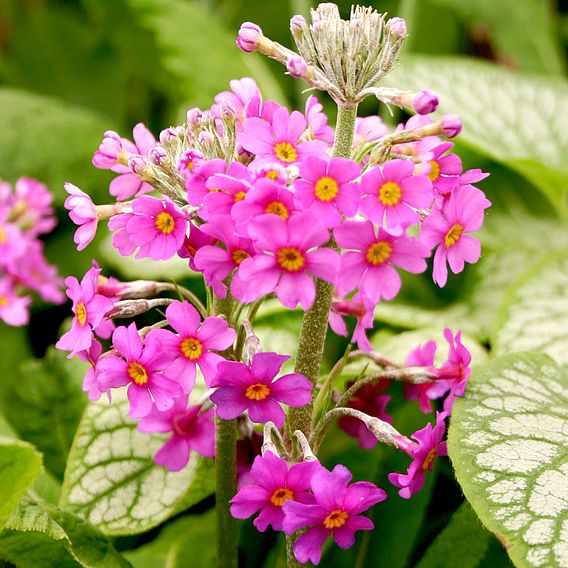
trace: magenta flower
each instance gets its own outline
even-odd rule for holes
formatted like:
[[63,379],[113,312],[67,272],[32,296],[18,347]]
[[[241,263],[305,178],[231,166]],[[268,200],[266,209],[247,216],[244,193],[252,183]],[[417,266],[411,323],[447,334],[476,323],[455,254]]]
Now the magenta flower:
[[408,499],[414,494],[420,491],[424,484],[427,470],[432,470],[434,461],[437,456],[447,456],[447,451],[446,442],[442,440],[444,436],[446,428],[445,419],[448,415],[444,412],[440,413],[436,412],[436,423],[434,427],[429,423],[422,429],[417,431],[411,436],[417,443],[410,443],[407,448],[402,448],[414,459],[407,470],[407,474],[391,473],[387,476],[392,484],[400,489],[398,493],[403,499]]
[[184,393],[189,393],[194,386],[196,374],[196,364],[199,367],[208,386],[216,372],[218,363],[224,360],[222,356],[211,351],[219,351],[229,348],[235,340],[235,331],[229,327],[225,319],[218,317],[208,317],[202,322],[199,314],[195,308],[187,302],[174,301],[166,308],[166,316],[169,324],[178,334],[162,329],[152,330],[146,339],[146,343],[156,342],[163,358],[168,363],[164,367],[166,376],[176,379],[182,386]]
[[377,140],[389,133],[389,130],[380,117],[375,115],[364,117],[356,117],[353,146],[359,146],[363,144]]
[[360,183],[361,187],[361,192],[364,196],[361,201],[361,211],[370,220],[394,234],[399,235],[408,227],[418,222],[420,217],[416,209],[423,209],[429,207],[433,199],[432,182],[424,175],[413,175],[414,169],[414,164],[408,160],[396,159],[386,163],[383,167],[376,166],[372,168],[363,175]]
[[295,463],[289,470],[287,462],[269,451],[262,456],[256,456],[250,474],[250,483],[243,486],[231,501],[231,506],[230,510],[233,517],[240,519],[248,518],[260,511],[253,524],[260,532],[264,532],[269,526],[278,531],[282,530],[282,525],[284,518],[283,506],[285,502],[292,500],[303,503],[308,503],[313,501],[309,491],[311,487],[310,482],[314,473],[322,467],[317,461]]
[[230,420],[238,417],[247,409],[251,422],[262,423],[272,421],[279,429],[284,425],[285,415],[280,403],[295,407],[303,406],[312,400],[310,381],[302,375],[294,373],[285,375],[276,380],[274,380],[284,362],[291,358],[271,352],[263,352],[254,354],[250,366],[235,361],[223,361],[218,364],[217,373],[209,386],[219,388],[211,395],[211,399],[217,406],[217,413],[220,418]]
[[188,203],[194,206],[202,206],[205,196],[211,191],[207,188],[206,184],[210,177],[214,176],[215,174],[226,173],[226,164],[224,159],[219,158],[208,161],[204,161],[196,164],[195,165],[186,183],[186,187]]
[[327,228],[336,227],[341,221],[341,214],[350,217],[356,214],[359,206],[359,190],[358,185],[354,180],[360,175],[360,166],[351,160],[344,158],[326,158],[318,156],[309,156],[300,164],[299,169],[301,178],[294,182],[296,196],[304,209],[311,209],[318,215]]
[[99,383],[97,377],[97,371],[96,366],[102,352],[102,345],[98,340],[94,339],[89,349],[81,352],[77,353],[78,358],[82,361],[89,363],[89,367],[84,376],[82,387],[83,391],[88,393],[89,400],[94,401],[99,400],[104,391],[110,399],[110,392],[102,388]]
[[154,407],[147,416],[143,417],[137,426],[138,430],[145,433],[166,433],[171,432],[171,436],[165,444],[156,453],[154,460],[157,465],[165,466],[171,471],[179,471],[187,465],[192,451],[209,458],[215,456],[215,435],[214,412],[212,408],[202,413],[202,407],[188,405],[188,396],[184,395],[174,399],[173,407],[162,411]]
[[90,349],[94,338],[93,331],[94,329],[101,337],[108,338],[112,329],[104,320],[105,315],[115,306],[113,300],[97,293],[97,281],[102,269],[93,261],[93,265],[82,278],[81,283],[74,277],[65,278],[65,283],[68,288],[66,294],[73,302],[72,310],[74,314],[71,329],[62,336],[56,344],[56,348],[70,351],[69,358],[81,351],[86,351]]
[[[414,384],[409,384],[405,383],[403,386],[405,398],[409,400],[418,400],[418,405],[421,412],[426,413],[432,412],[431,398],[429,395],[430,390],[437,383],[431,382],[432,383]],[[435,355],[437,348],[436,341],[428,341],[424,344],[419,346],[410,352],[405,361],[406,365],[411,366],[433,368]]]
[[31,300],[31,296],[18,296],[15,292],[11,279],[6,276],[0,279],[0,320],[11,326],[23,326],[29,324],[29,307]]
[[195,150],[191,149],[186,151],[182,154],[178,160],[177,165],[177,169],[186,180],[190,179],[194,170],[198,169],[200,164],[203,162],[204,158],[203,154]]
[[356,325],[350,342],[357,343],[359,349],[370,352],[373,351],[373,347],[369,341],[366,334],[366,329],[372,329],[374,325],[374,312],[375,304],[370,301],[359,292],[349,299],[341,291],[336,289],[337,297],[333,300],[328,318],[329,324],[334,333],[347,337],[348,333],[347,327],[343,319],[344,316],[356,316]]
[[20,225],[24,225],[26,233],[31,234],[35,236],[51,232],[57,223],[52,206],[53,197],[46,185],[34,179],[26,177],[21,177],[16,180],[13,193],[10,200],[13,214],[17,215]]
[[76,186],[70,183],[65,183],[64,187],[69,195],[66,199],[64,205],[69,212],[69,216],[74,223],[79,226],[74,235],[74,241],[77,245],[77,250],[81,251],[94,239],[97,228],[97,217],[95,205],[90,197]]
[[435,146],[429,150],[429,158],[428,165],[429,171],[427,174],[432,183],[435,190],[442,195],[449,193],[459,182],[459,177],[462,171],[462,163],[460,158],[455,154],[444,154],[455,145],[450,142],[445,142]]
[[443,288],[447,281],[447,261],[452,272],[456,274],[463,271],[465,262],[474,264],[479,258],[481,253],[479,241],[467,233],[476,231],[481,228],[484,218],[484,210],[490,206],[491,202],[485,198],[484,193],[472,186],[457,187],[452,193],[442,209],[435,207],[425,220],[422,227],[420,236],[422,241],[431,249],[438,247],[434,255],[433,276],[433,281]]
[[189,259],[189,265],[192,270],[197,272],[199,271],[195,265],[194,259],[197,252],[202,247],[214,244],[216,239],[211,237],[203,232],[199,227],[190,221],[188,222],[189,229],[189,235],[184,238],[184,241],[181,247],[178,251],[178,256]]
[[293,215],[286,223],[282,218],[272,215],[263,215],[250,223],[249,232],[256,248],[264,254],[258,254],[242,263],[238,274],[244,286],[235,291],[236,297],[243,302],[253,301],[273,291],[284,306],[295,308],[298,302],[305,311],[311,307],[315,298],[315,285],[310,275],[335,283],[339,255],[334,250],[327,248],[317,248],[329,240],[328,232],[311,212]]
[[[148,257],[154,260],[165,260],[171,258],[183,244],[187,227],[186,215],[172,201],[164,197],[163,201],[149,196],[142,196],[132,201],[132,210],[125,227],[131,244],[140,248],[135,258],[143,258]],[[122,255],[129,254],[130,247],[118,248]]]
[[289,500],[283,506],[285,516],[283,524],[284,533],[290,535],[303,528],[311,527],[298,538],[294,545],[294,554],[299,562],[304,563],[310,561],[318,565],[321,558],[321,548],[326,539],[331,536],[339,547],[345,549],[350,548],[355,542],[355,532],[359,530],[372,530],[374,526],[372,520],[360,514],[376,504],[386,499],[386,492],[369,482],[357,482],[349,485],[352,476],[348,469],[338,464],[331,472],[323,467],[314,473],[311,479],[311,487],[315,503],[307,504]]
[[319,154],[325,151],[327,143],[317,140],[304,142],[299,139],[306,130],[307,123],[303,115],[298,111],[293,111],[290,115],[286,108],[280,107],[274,113],[271,124],[260,118],[253,117],[245,120],[242,132],[239,137],[239,141],[245,149],[256,155],[255,163],[277,161],[285,165],[301,162],[308,154]]
[[22,257],[26,251],[29,241],[16,225],[6,220],[9,210],[0,207],[0,267],[5,267],[10,265],[16,260]]
[[323,111],[323,106],[314,95],[310,95],[306,101],[305,110],[305,114],[307,121],[309,130],[314,138],[325,142],[329,145],[332,145],[334,140],[334,131],[332,127],[327,124],[327,116]]
[[362,294],[376,304],[380,299],[391,300],[396,296],[401,286],[401,280],[394,266],[400,267],[409,272],[416,273],[424,272],[427,266],[424,259],[429,255],[428,249],[418,239],[401,236],[397,237],[392,235],[380,228],[375,236],[375,229],[370,221],[361,222],[355,221],[347,221],[334,230],[335,237],[340,247],[352,250],[342,254],[340,261],[339,284],[342,289],[349,290],[359,287]]
[[233,80],[229,81],[230,91],[223,91],[215,96],[215,105],[210,109],[217,118],[221,118],[221,113],[220,106],[229,103],[236,113],[238,123],[241,125],[246,116],[245,112],[250,102],[254,99],[261,100],[262,96],[259,87],[254,79],[246,77],[239,80]]
[[150,414],[154,401],[158,410],[167,410],[173,406],[175,398],[182,395],[182,389],[178,382],[171,379],[161,373],[163,366],[163,354],[157,342],[148,342],[143,345],[135,323],[131,323],[127,328],[123,326],[117,328],[112,336],[113,347],[121,356],[107,355],[99,359],[97,363],[97,379],[102,389],[118,388],[129,385],[127,393],[130,404],[130,417],[134,419],[142,418]]

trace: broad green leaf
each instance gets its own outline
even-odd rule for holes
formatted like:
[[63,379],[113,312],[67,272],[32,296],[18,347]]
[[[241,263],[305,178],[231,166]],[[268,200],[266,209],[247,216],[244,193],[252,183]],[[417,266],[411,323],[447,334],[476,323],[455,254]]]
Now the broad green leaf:
[[0,437],[0,529],[5,525],[8,518],[41,471],[42,467],[41,455],[29,444],[8,438]]
[[214,509],[202,514],[187,516],[173,522],[164,528],[153,541],[125,554],[134,568],[154,568],[160,566],[166,566],[170,568],[211,568],[215,566],[216,560],[216,517]]
[[463,132],[458,139],[480,153],[507,165],[525,176],[568,216],[566,193],[568,189],[568,169],[565,158],[565,149],[568,143],[568,82],[562,79],[553,79],[511,72],[493,65],[465,58],[447,57],[415,58],[407,61],[385,80],[391,86],[415,90],[429,88],[439,93],[441,113],[458,113],[463,120]]
[[82,567],[89,568],[127,568],[131,565],[116,551],[109,540],[91,525],[72,514],[61,510],[51,504],[34,501],[31,497],[25,497],[9,519],[5,529],[0,535],[0,557],[11,562],[20,568]]
[[504,305],[499,316],[495,337],[495,353],[502,354],[520,351],[537,350],[548,354],[561,364],[568,364],[568,260],[565,254],[547,259],[529,271],[509,291]]
[[104,533],[110,535],[123,535],[140,533],[158,525],[174,514],[198,502],[213,491],[214,479],[211,470],[211,462],[193,452],[187,467],[180,472],[174,473],[153,463],[154,455],[168,437],[144,434],[137,431],[135,422],[128,417],[128,401],[119,395],[110,405],[104,401],[89,404],[83,416],[70,452],[62,490],[60,505],[99,528]]
[[284,97],[262,60],[257,54],[244,54],[235,46],[236,30],[232,33],[226,30],[217,19],[216,15],[205,8],[203,4],[194,1],[166,0],[127,0],[138,15],[142,26],[155,32],[158,45],[161,49],[164,66],[179,83],[174,86],[186,103],[207,108],[213,103],[213,98],[219,91],[227,89],[229,80],[250,76],[256,77],[268,96],[284,102]]
[[546,355],[539,353],[519,353],[495,359],[484,368],[473,373],[464,398],[456,400],[449,433],[449,452],[457,477],[466,497],[485,526],[502,541],[515,565],[521,567],[568,566],[568,375],[566,370],[558,366]]
[[454,568],[458,566],[462,568],[478,568],[488,561],[493,568],[505,568],[511,564],[501,545],[483,526],[467,502],[464,502],[452,516],[449,523],[435,539],[417,564],[415,568]]
[[6,378],[6,394],[1,405],[4,415],[22,438],[32,443],[44,453],[46,467],[59,477],[63,476],[67,455],[86,402],[86,397],[82,391],[81,385],[86,365],[76,359],[71,361],[67,360],[62,352],[51,347],[43,360],[32,359],[22,362],[18,370],[13,370]]
[[57,203],[61,204],[67,195],[63,188],[64,181],[72,181],[95,197],[108,195],[108,174],[95,169],[91,164],[91,157],[102,139],[103,132],[112,126],[109,122],[93,112],[52,97],[42,96],[7,88],[0,88],[0,146],[3,150],[0,154],[0,177],[12,182],[20,176],[34,177],[47,184],[54,195]]

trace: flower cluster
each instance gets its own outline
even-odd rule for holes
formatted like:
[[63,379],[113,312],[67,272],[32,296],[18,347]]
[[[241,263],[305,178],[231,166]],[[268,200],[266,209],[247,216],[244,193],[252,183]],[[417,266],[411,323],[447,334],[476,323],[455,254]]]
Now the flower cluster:
[[60,288],[62,284],[55,267],[48,263],[44,255],[44,249],[40,236],[51,232],[56,224],[56,219],[52,206],[52,196],[45,185],[34,179],[21,177],[16,182],[13,188],[9,183],[0,181],[0,319],[9,325],[16,326],[26,325],[29,321],[30,292],[36,292],[45,301],[53,303],[61,303],[64,298]]

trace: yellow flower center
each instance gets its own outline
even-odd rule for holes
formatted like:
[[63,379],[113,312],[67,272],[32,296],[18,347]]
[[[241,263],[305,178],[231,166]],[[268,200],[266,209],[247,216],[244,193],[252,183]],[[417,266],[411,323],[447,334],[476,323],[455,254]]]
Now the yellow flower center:
[[431,168],[429,174],[428,173],[428,178],[433,182],[437,180],[440,174],[440,167],[437,161],[433,160],[432,159],[429,163]]
[[270,499],[271,503],[276,506],[281,507],[288,500],[293,499],[294,495],[290,489],[286,488],[280,488],[275,490],[272,495]]
[[7,236],[5,230],[0,225],[0,244],[5,244],[7,241]]
[[342,510],[334,510],[324,519],[323,524],[326,529],[334,529],[342,527],[346,522],[349,516],[348,513]]
[[379,199],[382,204],[388,206],[392,206],[396,205],[399,201],[401,197],[402,193],[401,187],[395,182],[390,181],[385,183],[380,187],[379,194]]
[[186,168],[191,172],[192,172],[194,168],[194,164],[193,160],[189,160],[187,163]]
[[250,257],[249,253],[241,249],[236,249],[232,251],[231,256],[234,263],[238,266],[242,263],[245,259]]
[[277,215],[283,219],[287,220],[289,216],[289,212],[286,206],[282,202],[278,201],[272,201],[267,205],[265,209],[265,213],[273,214]]
[[444,241],[446,248],[450,248],[458,242],[463,232],[463,227],[460,223],[455,223],[449,230],[444,237]]
[[83,302],[79,302],[76,307],[76,317],[79,324],[79,325],[84,326],[87,320],[87,313],[86,308]]
[[273,149],[275,154],[277,158],[283,162],[291,163],[296,161],[298,157],[298,153],[295,147],[291,143],[287,142],[279,142],[274,145]]
[[390,257],[392,253],[392,246],[386,241],[381,241],[374,243],[367,249],[366,258],[369,263],[376,266],[380,265],[387,261]]
[[426,471],[431,465],[435,458],[436,458],[437,454],[436,448],[432,448],[427,455],[421,467],[422,471]]
[[0,307],[4,307],[8,305],[9,303],[8,297],[4,295],[0,295]]
[[203,349],[203,345],[199,340],[195,338],[188,337],[183,339],[180,345],[180,349],[183,355],[188,359],[192,360],[197,359],[202,355]]
[[242,191],[238,191],[234,196],[234,201],[235,203],[241,201],[245,198],[246,194],[246,192]]
[[156,228],[164,234],[170,234],[174,230],[175,226],[175,221],[172,215],[166,212],[162,212],[157,215],[155,223]]
[[276,170],[269,170],[265,173],[265,177],[273,181],[277,180],[279,177],[279,172]]
[[128,366],[127,372],[131,380],[138,385],[142,386],[148,383],[149,379],[148,375],[144,366],[137,362],[130,362]]
[[297,249],[293,247],[284,247],[278,251],[277,257],[277,261],[281,268],[289,272],[296,272],[302,269],[305,264],[305,260],[303,254]]
[[245,391],[245,396],[249,399],[259,401],[263,400],[270,395],[271,390],[267,385],[258,383],[260,384],[249,385]]
[[339,188],[337,182],[332,177],[324,176],[317,181],[315,185],[314,191],[316,196],[319,200],[324,202],[328,202],[332,200],[337,196]]

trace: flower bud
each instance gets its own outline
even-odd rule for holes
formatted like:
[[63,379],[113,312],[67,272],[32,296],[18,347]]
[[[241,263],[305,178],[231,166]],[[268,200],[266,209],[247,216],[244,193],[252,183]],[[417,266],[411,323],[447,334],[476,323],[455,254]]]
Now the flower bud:
[[227,101],[223,101],[220,106],[220,112],[221,118],[227,119],[230,118],[235,118],[236,116],[236,111],[234,107],[231,103]]
[[459,116],[455,114],[446,114],[441,117],[440,121],[443,135],[448,138],[452,138],[457,136],[461,133],[462,129],[462,122]]
[[302,33],[308,28],[307,23],[304,17],[300,15],[293,15],[290,21],[290,29],[292,34]]
[[306,61],[300,56],[296,56],[289,59],[287,63],[287,70],[289,74],[293,77],[297,78],[301,78],[306,75],[308,68]]
[[194,128],[200,121],[202,117],[202,113],[203,114],[201,110],[197,108],[192,108],[187,111],[187,122],[190,129]]
[[433,112],[437,109],[439,102],[438,96],[434,92],[427,89],[424,89],[416,94],[412,102],[412,107],[418,114],[423,115],[429,114]]
[[402,38],[406,36],[407,32],[406,23],[404,19],[399,17],[394,17],[387,21],[386,27],[392,36]]
[[148,155],[153,164],[158,165],[158,166],[163,164],[167,158],[167,154],[162,146],[157,145],[150,149]]
[[258,41],[262,38],[262,31],[259,26],[251,22],[244,22],[239,29],[238,37],[236,41],[237,46],[243,51],[248,53],[256,50]]
[[175,129],[170,127],[165,129],[160,132],[159,138],[160,142],[162,145],[166,145],[174,140],[177,136]]
[[100,169],[108,169],[119,163],[120,155],[122,148],[122,142],[119,135],[113,131],[105,131],[103,140],[98,149],[93,155],[92,162],[94,166]]
[[146,160],[141,156],[137,154],[131,154],[128,159],[128,166],[131,172],[139,175],[143,174],[146,168]]

